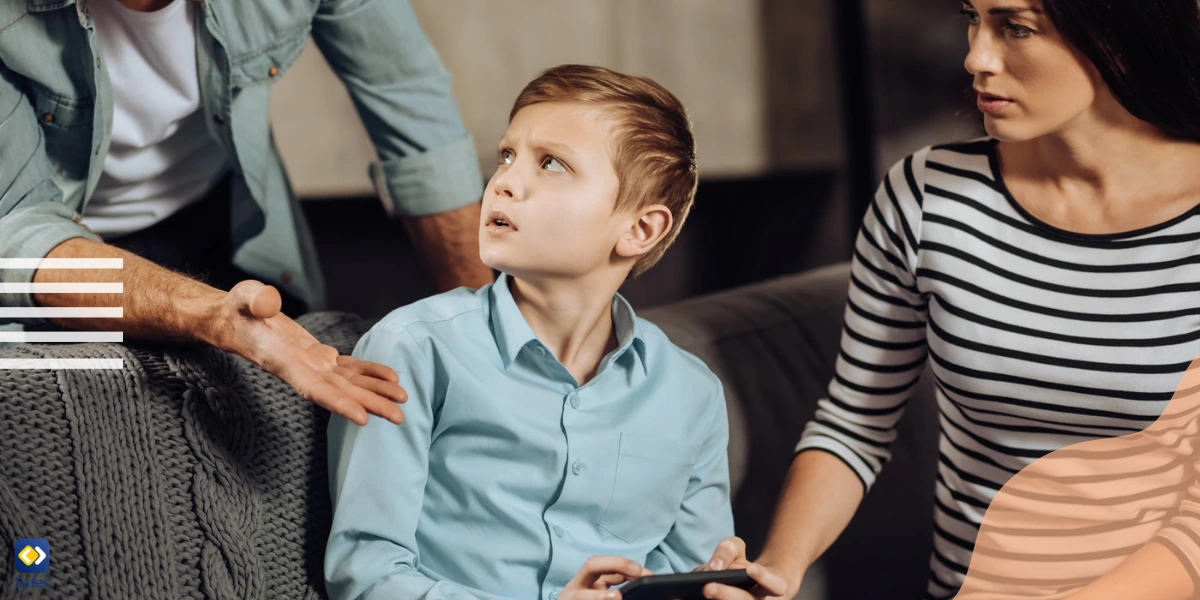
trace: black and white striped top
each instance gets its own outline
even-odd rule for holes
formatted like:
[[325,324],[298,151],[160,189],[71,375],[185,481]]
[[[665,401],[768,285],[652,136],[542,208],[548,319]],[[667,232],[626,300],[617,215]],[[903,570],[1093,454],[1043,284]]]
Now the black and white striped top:
[[[928,596],[949,599],[962,584],[986,508],[1004,482],[1037,458],[1070,444],[1139,432],[1160,417],[1188,366],[1200,352],[1200,207],[1160,225],[1115,235],[1084,235],[1058,229],[1027,213],[1007,191],[999,172],[994,139],[925,148],[891,168],[865,218],[856,244],[848,304],[835,377],[796,450],[821,448],[843,459],[869,488],[889,456],[888,447],[909,394],[929,358],[935,378],[940,430],[934,540]],[[1164,514],[1159,536],[1182,558],[1200,557],[1200,517],[1188,527]],[[1175,492],[1197,479],[1193,468],[1181,469]],[[1174,535],[1161,535],[1174,526],[1192,530]],[[1195,547],[1177,548],[1191,539]]]

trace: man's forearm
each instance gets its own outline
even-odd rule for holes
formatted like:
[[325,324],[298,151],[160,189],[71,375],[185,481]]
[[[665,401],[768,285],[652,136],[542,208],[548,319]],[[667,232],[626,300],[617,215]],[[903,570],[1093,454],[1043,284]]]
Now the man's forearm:
[[426,267],[433,278],[438,291],[446,291],[461,286],[476,288],[492,282],[492,270],[482,263],[479,256],[479,235],[481,203],[477,202],[449,212],[405,219],[405,226]]
[[849,523],[863,497],[863,488],[861,482],[849,467],[838,458],[826,452],[809,450],[799,454],[793,462],[783,487],[764,550],[757,562],[774,567],[787,578],[801,576],[836,539]]
[[213,325],[219,321],[216,317],[227,293],[159,266],[123,249],[82,238],[72,238],[56,246],[45,258],[122,258],[122,269],[39,269],[34,273],[33,283],[72,283],[119,282],[123,284],[123,294],[77,293],[34,293],[34,303],[44,307],[122,307],[122,318],[55,318],[47,320],[68,328],[87,330],[116,330],[131,338],[172,341],[217,342]]

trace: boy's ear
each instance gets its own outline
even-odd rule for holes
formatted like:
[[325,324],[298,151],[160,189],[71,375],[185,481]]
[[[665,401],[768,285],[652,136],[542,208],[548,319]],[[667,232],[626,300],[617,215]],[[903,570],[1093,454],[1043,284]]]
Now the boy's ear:
[[614,250],[620,257],[637,257],[645,254],[655,247],[667,234],[671,230],[673,219],[671,212],[665,205],[657,204],[642,208],[635,214],[636,218],[618,240]]

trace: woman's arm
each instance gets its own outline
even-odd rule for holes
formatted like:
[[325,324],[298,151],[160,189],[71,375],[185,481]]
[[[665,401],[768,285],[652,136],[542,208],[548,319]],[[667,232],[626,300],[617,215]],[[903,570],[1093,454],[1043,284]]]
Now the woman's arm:
[[[924,151],[897,163],[887,175],[863,221],[854,249],[849,290],[840,348],[827,396],[819,401],[814,419],[806,427],[783,489],[765,550],[757,563],[787,580],[792,594],[798,589],[805,570],[828,548],[846,526],[880,470],[890,458],[889,446],[896,436],[896,428],[912,390],[923,373],[927,351],[925,335],[928,301],[917,285],[916,273],[922,218]],[[732,588],[717,586],[720,598],[743,598]]]
[[1194,585],[1190,573],[1175,553],[1157,542],[1149,542],[1113,570],[1065,600],[1186,600],[1194,597]]

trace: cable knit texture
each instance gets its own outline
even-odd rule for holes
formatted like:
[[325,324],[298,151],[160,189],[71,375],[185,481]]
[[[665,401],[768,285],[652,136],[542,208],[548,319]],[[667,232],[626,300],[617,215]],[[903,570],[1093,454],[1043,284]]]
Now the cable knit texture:
[[[239,357],[205,345],[119,344],[43,344],[0,347],[0,358],[122,358],[124,370],[9,370],[0,375],[0,539],[4,544],[4,580],[0,585],[0,597],[98,599],[134,597],[184,599],[324,598],[322,559],[331,516],[325,457],[325,427],[328,415],[278,379]],[[23,537],[45,537],[51,544],[50,572],[35,577],[50,581],[50,590],[15,590],[13,540]],[[347,354],[371,323],[351,314],[318,313],[301,317],[298,322],[322,341]]]

